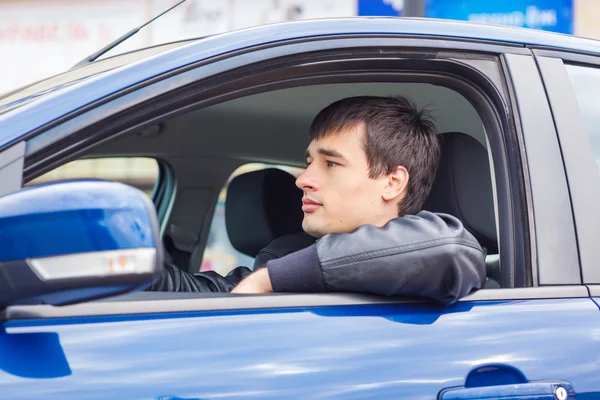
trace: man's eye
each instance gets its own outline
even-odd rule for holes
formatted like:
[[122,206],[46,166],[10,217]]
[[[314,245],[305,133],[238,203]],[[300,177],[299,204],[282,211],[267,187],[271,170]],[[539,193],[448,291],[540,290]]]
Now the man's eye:
[[335,167],[339,165],[339,164],[336,163],[331,161],[328,161],[326,162],[328,167]]

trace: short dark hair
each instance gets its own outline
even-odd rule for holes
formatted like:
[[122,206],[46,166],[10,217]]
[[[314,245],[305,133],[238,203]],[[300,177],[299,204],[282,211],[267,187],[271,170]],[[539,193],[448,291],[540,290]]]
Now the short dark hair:
[[311,141],[336,133],[361,123],[365,125],[364,147],[369,167],[369,178],[375,179],[386,173],[390,173],[400,166],[404,166],[410,175],[405,197],[398,205],[398,216],[419,213],[428,196],[435,178],[440,156],[440,144],[435,123],[425,109],[418,109],[415,103],[402,96],[387,97],[371,96],[357,96],[336,101],[319,112],[311,124],[309,135]]

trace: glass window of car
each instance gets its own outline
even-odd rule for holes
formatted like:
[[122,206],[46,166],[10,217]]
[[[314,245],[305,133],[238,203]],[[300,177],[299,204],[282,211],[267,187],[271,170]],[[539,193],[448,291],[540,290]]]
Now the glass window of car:
[[76,160],[65,164],[28,182],[25,186],[36,184],[68,179],[95,178],[121,182],[135,187],[143,191],[150,197],[158,181],[159,171],[158,163],[155,159],[142,157],[108,157],[106,158],[97,158]]
[[600,91],[600,68],[595,68],[573,65],[567,65],[566,68],[575,92],[582,115],[591,141],[598,170],[600,171],[600,98],[598,94]]
[[278,168],[290,173],[296,177],[302,173],[303,169],[301,168],[260,163],[250,163],[237,168],[231,175],[222,189],[217,202],[211,224],[206,247],[203,254],[203,258],[199,270],[201,272],[213,270],[224,276],[237,266],[243,266],[252,267],[254,262],[254,258],[244,254],[235,249],[231,243],[228,235],[225,220],[225,201],[228,186],[232,179],[240,175],[254,171],[269,168]]

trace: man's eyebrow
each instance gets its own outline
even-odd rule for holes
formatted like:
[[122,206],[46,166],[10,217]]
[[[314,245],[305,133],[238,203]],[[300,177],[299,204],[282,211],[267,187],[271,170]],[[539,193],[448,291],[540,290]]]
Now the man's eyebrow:
[[322,155],[330,157],[334,157],[339,158],[345,160],[346,158],[341,153],[334,149],[318,148],[317,152]]
[[[318,148],[317,153],[325,156],[332,157],[340,158],[341,159],[346,160],[346,156],[345,158],[341,153],[334,149]],[[307,149],[306,148],[305,155],[305,159],[313,158],[309,150]]]

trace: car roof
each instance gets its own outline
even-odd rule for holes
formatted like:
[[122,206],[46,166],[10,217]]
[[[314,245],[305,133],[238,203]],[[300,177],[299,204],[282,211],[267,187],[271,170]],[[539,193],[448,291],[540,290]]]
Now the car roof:
[[[106,68],[100,68],[92,74],[76,77],[82,72],[80,68],[68,71],[58,83],[52,83],[42,93],[32,93],[30,86],[11,93],[12,101],[2,106],[0,97],[0,122],[4,126],[0,138],[0,148],[15,141],[23,135],[84,106],[131,86],[190,64],[212,57],[265,44],[312,37],[328,37],[340,35],[383,34],[402,34],[406,35],[470,41],[484,41],[494,43],[541,47],[600,55],[600,41],[524,28],[517,28],[477,23],[435,19],[386,17],[355,17],[351,18],[317,19],[271,24],[238,30],[180,43],[175,46],[157,46],[155,51],[125,54],[111,58],[113,65],[107,60],[97,61],[81,68],[92,68],[99,63],[106,63]],[[120,63],[126,57],[132,58],[132,62]],[[131,54],[143,55],[137,57]]]

